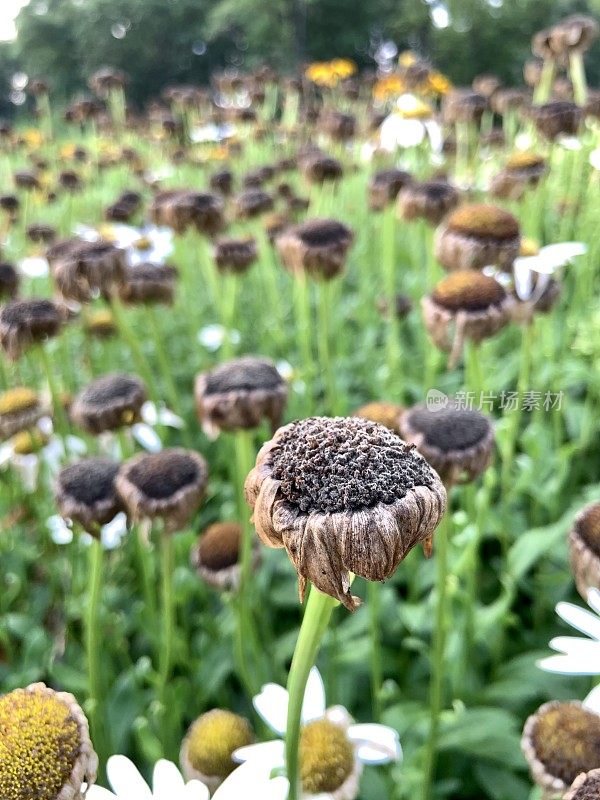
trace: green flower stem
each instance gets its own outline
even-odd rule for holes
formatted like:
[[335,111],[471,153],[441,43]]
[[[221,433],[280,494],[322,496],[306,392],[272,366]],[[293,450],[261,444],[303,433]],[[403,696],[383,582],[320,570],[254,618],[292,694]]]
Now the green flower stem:
[[307,603],[290,670],[287,687],[289,695],[287,726],[285,742],[287,777],[290,783],[289,800],[299,800],[301,794],[299,760],[299,751],[301,724],[301,714],[305,691],[310,671],[314,664],[332,613],[337,604],[336,600],[312,587]]
[[103,750],[104,734],[102,720],[102,694],[100,672],[101,657],[100,652],[100,629],[99,614],[101,594],[104,553],[100,539],[94,537],[90,545],[90,557],[88,591],[88,598],[85,622],[85,642],[88,672],[88,680],[89,714],[91,733],[95,747],[101,758],[106,755]]
[[330,280],[320,281],[317,287],[318,293],[317,313],[318,319],[317,341],[319,358],[319,364],[323,372],[325,387],[325,393],[327,405],[327,413],[334,415],[340,414],[340,394],[337,390],[331,351],[330,318],[332,310]]
[[556,68],[554,59],[550,58],[544,60],[540,80],[534,94],[534,105],[540,105],[546,103],[549,99],[551,94]]
[[312,352],[311,321],[311,312],[308,280],[305,274],[301,273],[294,277],[294,303],[296,323],[296,335],[298,347],[303,364],[303,373],[302,377],[306,385],[306,390],[305,394],[309,413],[314,399],[313,394],[313,380],[314,362]]
[[583,54],[579,51],[572,51],[569,57],[569,74],[573,85],[574,97],[575,102],[580,106],[586,106],[588,95],[587,84],[583,58]]
[[235,316],[236,302],[238,290],[238,281],[236,276],[232,274],[223,274],[221,277],[221,295],[220,299],[222,324],[225,331],[225,337],[223,345],[223,354],[226,359],[233,357],[233,345],[231,333]]
[[381,693],[383,681],[382,654],[380,625],[381,615],[381,584],[369,580],[367,584],[367,599],[369,608],[371,645],[371,690],[373,714],[373,721],[380,722],[382,712]]
[[393,386],[393,395],[400,398],[402,394],[399,340],[400,334],[396,310],[396,243],[395,239],[396,229],[395,206],[392,204],[383,211],[382,234],[382,259],[388,320],[387,329],[387,345],[386,349],[388,377],[388,386]]
[[161,331],[156,310],[152,304],[148,304],[145,308],[150,328],[152,332],[156,355],[166,391],[168,401],[172,408],[179,416],[183,417],[182,407],[173,376],[172,368],[164,344],[164,335]]
[[[255,694],[262,682],[263,662],[263,655],[255,622],[252,603],[252,562],[254,538],[255,534],[249,519],[249,510],[245,499],[244,486],[246,477],[254,465],[255,451],[251,432],[246,430],[237,430],[234,436],[235,462],[235,473],[234,480],[237,491],[238,514],[242,528],[242,538],[240,556],[240,565],[241,573],[239,590],[237,600],[237,618],[235,652],[239,670],[246,689],[251,694]],[[251,660],[246,656],[250,650]]]
[[164,529],[160,531],[161,549],[161,601],[162,637],[159,658],[159,695],[164,707],[166,687],[171,673],[173,658],[173,646],[175,626],[175,608],[173,590],[173,573],[174,569],[173,534]]
[[55,426],[60,437],[64,440],[68,432],[69,426],[60,391],[56,378],[55,366],[51,365],[45,346],[42,344],[37,347],[44,372],[50,391],[53,406]]
[[450,527],[450,512],[447,511],[435,535],[436,582],[434,627],[433,636],[433,649],[430,682],[430,726],[428,740],[426,746],[421,800],[430,800],[435,776],[441,712],[443,711],[444,658],[447,623],[447,609],[446,605],[448,574],[448,550]]
[[153,401],[158,404],[160,396],[151,367],[143,353],[139,342],[128,323],[123,307],[120,301],[117,297],[113,296],[110,301],[112,312],[118,328],[130,349],[135,364],[141,378],[146,382],[148,390]]

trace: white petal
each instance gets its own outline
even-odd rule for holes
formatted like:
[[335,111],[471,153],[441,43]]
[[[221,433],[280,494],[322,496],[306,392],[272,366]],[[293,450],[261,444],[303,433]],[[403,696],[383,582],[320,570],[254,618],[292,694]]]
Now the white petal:
[[520,300],[524,301],[528,300],[531,296],[533,288],[533,278],[531,268],[535,257],[524,257],[515,259],[513,266],[513,271],[515,290]]
[[178,793],[183,790],[185,783],[178,769],[175,764],[165,759],[161,759],[156,763],[153,773],[153,797],[157,800],[174,800]]
[[442,151],[444,138],[441,127],[437,122],[431,120],[424,123],[430,142],[431,148],[434,153],[441,153]]
[[29,454],[25,455],[14,455],[13,463],[18,472],[24,488],[27,492],[31,493],[36,490],[38,482],[40,461],[36,454]]
[[86,800],[119,800],[113,793],[102,787],[95,785],[90,786],[85,795]]
[[18,265],[20,273],[29,278],[38,278],[47,276],[49,272],[49,265],[47,259],[40,257],[28,257],[21,260]]
[[592,588],[588,590],[587,596],[587,600],[588,604],[596,613],[600,615],[600,591],[596,588]]
[[106,767],[108,778],[112,788],[118,796],[124,800],[127,798],[135,798],[135,800],[152,800],[152,794],[148,786],[135,766],[129,759],[121,755],[116,755],[109,758]]
[[289,699],[288,692],[282,687],[274,683],[270,683],[263,686],[260,693],[253,698],[253,704],[257,712],[272,730],[279,735],[283,735],[286,730]]
[[9,441],[0,446],[0,467],[7,465],[13,459],[14,455],[14,447]]
[[546,246],[541,249],[537,257],[539,263],[537,268],[541,272],[552,273],[558,268],[566,264],[576,257],[583,255],[587,252],[587,245],[577,242],[564,242]]
[[600,665],[595,658],[593,663],[583,663],[578,655],[558,655],[543,659],[537,662],[537,666],[541,669],[549,672],[561,674],[584,675],[591,675],[600,674]]
[[600,643],[586,638],[565,636],[559,636],[552,639],[549,643],[550,648],[556,651],[567,655],[581,653],[588,651],[597,652],[600,656]]
[[600,714],[600,686],[595,686],[591,691],[584,700],[583,703],[584,707],[590,710]]
[[326,707],[324,683],[318,669],[314,666],[310,672],[306,687],[302,709],[302,722],[305,724],[310,721],[324,717]]
[[283,764],[284,760],[285,745],[283,741],[279,739],[270,741],[246,746],[235,750],[232,756],[233,760],[238,763],[244,763],[249,761],[269,763],[273,769]]
[[348,732],[349,738],[358,745],[357,754],[360,761],[369,764],[382,764],[402,759],[402,750],[397,731],[387,726],[374,723],[366,724],[351,725]]
[[58,545],[65,545],[70,544],[73,540],[73,532],[62,517],[58,515],[54,515],[47,520],[46,524],[53,542]]
[[198,780],[193,780],[186,784],[181,794],[181,800],[209,800],[210,796],[208,788]]
[[[264,790],[261,796],[261,800],[287,800],[289,793],[289,781],[284,776],[279,776],[270,780]],[[312,800],[317,800],[317,798],[313,796]]]
[[158,414],[156,404],[151,401],[146,401],[142,406],[140,412],[141,417],[144,422],[151,426],[157,425],[158,419]]
[[158,420],[161,425],[178,429],[182,429],[186,426],[184,420],[172,411],[166,407],[161,407],[158,412]]
[[235,769],[217,790],[213,796],[212,800],[240,800],[240,798],[262,798],[268,788],[272,769],[276,766],[267,762],[252,760]]
[[150,453],[159,453],[162,449],[162,442],[155,430],[145,423],[136,423],[131,427],[132,435],[140,445]]
[[71,454],[81,456],[87,454],[87,446],[86,442],[82,439],[76,436],[72,435],[67,435],[65,438],[65,442],[67,451]]
[[103,526],[101,530],[101,540],[103,548],[107,550],[112,550],[119,546],[123,538],[127,532],[127,515],[123,512],[119,512],[111,521]]
[[566,622],[574,628],[599,641],[600,641],[600,617],[582,608],[571,603],[561,602],[556,605],[556,613]]
[[211,351],[216,351],[224,342],[226,333],[225,329],[222,325],[216,324],[211,324],[202,328],[198,335],[199,342],[207,349]]

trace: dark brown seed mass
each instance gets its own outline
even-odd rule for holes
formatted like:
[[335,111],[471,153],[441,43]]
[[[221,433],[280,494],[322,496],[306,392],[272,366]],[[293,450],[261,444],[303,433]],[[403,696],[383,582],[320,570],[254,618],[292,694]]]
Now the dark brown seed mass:
[[216,571],[229,567],[238,562],[242,532],[241,524],[233,522],[217,523],[210,526],[203,535],[199,545],[199,559],[202,565]]
[[148,498],[159,500],[169,498],[181,489],[198,480],[198,467],[194,460],[190,458],[184,453],[163,451],[163,452],[147,456],[132,467],[127,478]]
[[350,239],[352,235],[348,228],[341,223],[334,220],[323,219],[325,220],[311,220],[302,224],[297,227],[297,235],[303,243],[310,247],[324,247],[343,243]]
[[374,507],[378,502],[391,503],[404,497],[412,487],[432,485],[432,472],[425,460],[393,433],[381,425],[359,418],[333,418],[315,417],[296,422],[283,433],[272,453],[272,477],[281,482],[280,491],[285,498],[305,512],[342,512]]
[[137,398],[142,387],[141,382],[135,377],[124,374],[114,374],[103,376],[95,380],[86,387],[82,392],[80,396],[82,402],[89,406],[103,406],[116,400],[125,399],[129,397]]
[[450,408],[437,411],[431,411],[424,407],[419,407],[410,412],[410,427],[423,434],[427,443],[445,452],[456,450],[465,450],[474,446],[483,440],[490,430],[490,424],[487,418],[477,410],[470,409]]
[[600,800],[600,770],[594,770],[592,774],[588,775],[582,785],[578,788],[573,797],[573,800]]
[[90,506],[102,500],[115,496],[114,480],[118,471],[118,465],[104,458],[94,457],[84,459],[65,468],[61,471],[58,480],[59,486],[63,493],[86,505]]
[[217,367],[206,376],[206,395],[237,391],[268,390],[280,387],[284,382],[274,365],[269,360],[254,358],[238,358],[225,363]]
[[579,532],[581,537],[585,543],[596,555],[600,555],[600,504],[593,504],[586,512],[579,522]]

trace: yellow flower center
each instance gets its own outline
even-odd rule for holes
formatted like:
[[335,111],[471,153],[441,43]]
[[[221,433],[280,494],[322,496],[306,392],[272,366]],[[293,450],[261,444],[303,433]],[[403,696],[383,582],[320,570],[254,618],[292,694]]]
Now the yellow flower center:
[[15,435],[11,440],[14,453],[18,455],[28,455],[37,452],[49,442],[48,437],[38,430],[22,431]]
[[525,169],[539,166],[544,163],[544,158],[536,153],[528,151],[514,153],[507,159],[507,167],[510,169]]
[[363,406],[356,410],[353,415],[381,424],[396,433],[399,433],[399,417],[403,410],[401,406],[395,404],[382,401],[374,401]]
[[568,785],[581,773],[595,768],[600,762],[600,716],[582,707],[576,703],[559,703],[542,712],[536,723],[532,737],[537,757],[544,765],[548,773],[561,779]]
[[187,739],[187,757],[192,767],[205,776],[225,778],[233,771],[236,765],[232,760],[232,754],[236,749],[252,744],[254,740],[252,728],[246,719],[228,711],[216,709],[204,714],[195,721],[191,727]]
[[68,706],[54,695],[18,689],[0,698],[0,797],[5,800],[54,800],[68,782],[79,754],[81,744],[78,726]]
[[36,392],[26,387],[16,387],[6,391],[0,395],[0,415],[14,414],[20,412],[34,408],[38,404],[39,400]]
[[135,248],[140,251],[146,251],[151,249],[152,243],[148,236],[140,236],[134,243]]
[[497,239],[511,239],[519,235],[519,224],[514,215],[497,206],[482,204],[461,206],[449,216],[448,227],[463,234],[478,237],[491,237]]
[[108,310],[102,309],[90,315],[87,325],[89,329],[94,332],[107,332],[115,330],[115,322],[112,313]]
[[539,245],[537,241],[531,238],[526,238],[521,239],[520,250],[520,255],[525,257],[537,255],[539,252]]
[[434,290],[433,295],[434,300],[443,307],[453,311],[466,310],[481,310],[501,302],[505,296],[505,290],[495,279],[474,271],[456,271],[440,282]]
[[299,752],[301,780],[303,789],[308,793],[315,794],[335,791],[348,779],[354,768],[355,758],[353,746],[342,727],[326,719],[321,719],[307,724],[302,730]]

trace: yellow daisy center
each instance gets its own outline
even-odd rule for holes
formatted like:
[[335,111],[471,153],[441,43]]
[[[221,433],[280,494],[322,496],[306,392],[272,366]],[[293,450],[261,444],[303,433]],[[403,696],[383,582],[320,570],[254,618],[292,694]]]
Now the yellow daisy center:
[[79,754],[81,743],[78,725],[68,706],[54,695],[18,689],[0,698],[0,797],[4,800],[54,800],[68,782]]
[[533,152],[525,151],[512,154],[508,159],[506,165],[509,169],[513,169],[517,170],[530,168],[539,166],[544,163],[543,157]]
[[35,430],[30,431],[23,431],[16,434],[11,441],[14,453],[18,455],[28,455],[37,452],[49,442],[48,437],[44,435],[41,431]]
[[192,767],[205,776],[225,778],[232,772],[236,765],[232,760],[232,754],[236,749],[252,744],[254,740],[253,732],[249,723],[245,718],[225,710],[215,709],[204,714],[195,721],[191,727],[187,739],[187,757]]
[[561,779],[568,785],[581,773],[595,768],[600,762],[600,716],[574,703],[559,703],[542,712],[536,723],[532,737],[537,757],[544,765],[548,773]]
[[355,758],[353,746],[342,727],[326,719],[321,719],[307,724],[302,730],[299,752],[301,780],[303,789],[308,793],[315,794],[335,791],[348,779],[354,768]]
[[6,391],[0,395],[0,415],[14,414],[20,412],[34,408],[38,404],[39,400],[36,392],[26,387],[16,387]]
[[448,220],[448,228],[463,234],[478,237],[492,237],[496,239],[511,239],[519,235],[519,224],[516,218],[509,212],[494,205],[479,204],[465,205],[459,208],[451,214]]

